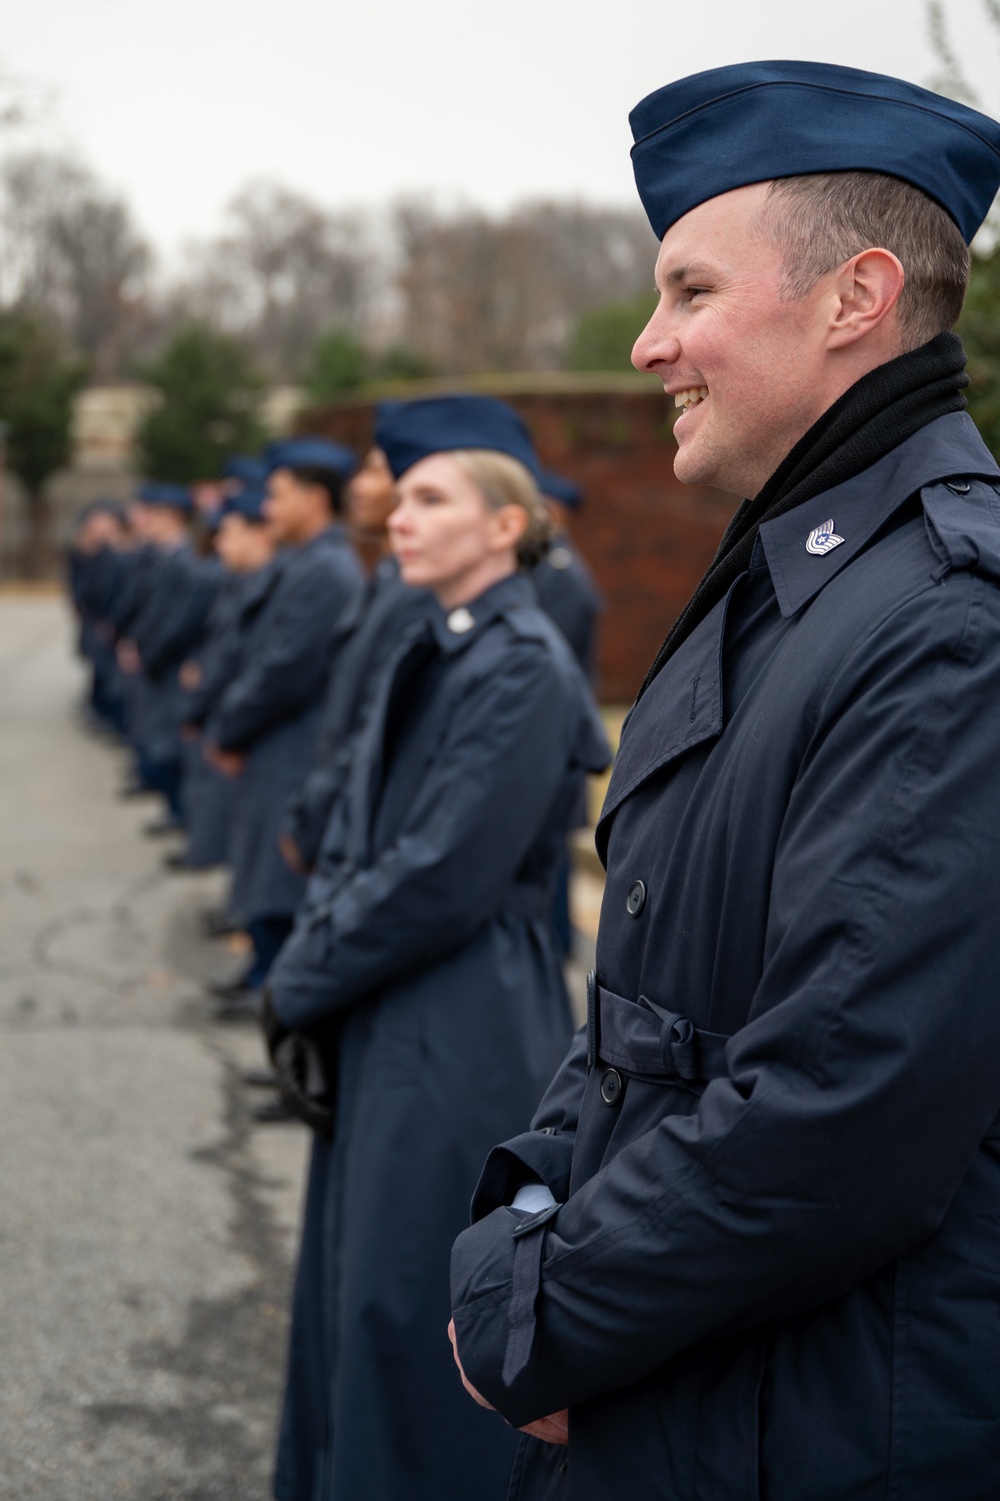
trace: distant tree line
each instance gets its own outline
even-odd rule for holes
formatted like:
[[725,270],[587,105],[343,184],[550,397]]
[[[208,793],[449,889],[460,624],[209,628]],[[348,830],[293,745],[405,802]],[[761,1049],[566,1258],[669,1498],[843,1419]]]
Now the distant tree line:
[[[0,164],[0,416],[7,424],[8,459],[36,497],[47,474],[65,460],[71,398],[82,382],[138,378],[158,388],[161,398],[140,433],[146,469],[162,478],[211,477],[226,450],[259,436],[255,411],[266,383],[299,383],[316,403],[374,381],[521,369],[628,368],[628,352],[642,319],[637,300],[648,285],[654,242],[641,212],[553,202],[526,203],[503,215],[463,208],[449,213],[412,200],[369,215],[331,210],[276,183],[252,182],[229,204],[220,233],[188,247],[180,273],[166,281],[127,204],[75,159],[38,151],[11,153]],[[37,413],[26,427],[19,390],[29,383],[47,414],[49,435],[42,444]]]
[[628,301],[649,287],[653,241],[642,212],[554,202],[527,203],[501,215],[465,208],[448,213],[411,200],[377,214],[339,213],[272,182],[251,183],[228,206],[220,234],[189,246],[181,272],[164,286],[151,251],[126,205],[78,162],[53,154],[31,152],[9,155],[0,169],[0,307],[41,319],[98,380],[127,377],[160,353],[179,330],[195,323],[240,341],[265,380],[286,382],[331,380],[335,390],[373,378],[431,371],[457,375],[488,370],[542,370],[563,368],[580,319],[606,303]]

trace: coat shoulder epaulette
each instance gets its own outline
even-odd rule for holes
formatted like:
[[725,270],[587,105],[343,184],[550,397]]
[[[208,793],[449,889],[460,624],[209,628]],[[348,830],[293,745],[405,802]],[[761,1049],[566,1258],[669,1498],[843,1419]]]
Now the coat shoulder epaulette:
[[504,618],[515,639],[548,641],[552,633],[550,622],[539,606],[527,604],[518,604],[505,611]]
[[951,568],[969,570],[1000,580],[1000,483],[972,476],[953,478],[927,485],[920,492],[931,545],[941,560]]

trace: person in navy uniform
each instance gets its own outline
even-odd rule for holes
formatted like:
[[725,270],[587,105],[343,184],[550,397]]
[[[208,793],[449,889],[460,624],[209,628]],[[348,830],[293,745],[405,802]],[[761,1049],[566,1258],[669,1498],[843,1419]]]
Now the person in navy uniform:
[[255,950],[250,968],[234,982],[211,987],[220,1000],[219,1019],[234,1020],[257,1014],[257,991],[289,931],[305,889],[305,879],[286,864],[277,845],[285,803],[313,762],[327,683],[363,589],[363,571],[341,522],[342,488],[355,462],[349,450],[322,438],[305,435],[273,444],[266,454],[269,470],[264,508],[272,540],[279,550],[244,607],[240,659],[233,677],[212,711],[204,733],[206,754],[223,773],[239,779],[231,854],[234,871],[230,908],[244,917]]
[[382,415],[374,436],[399,482],[399,502],[388,523],[404,582],[432,591],[434,604],[397,647],[359,738],[346,794],[337,801],[296,927],[271,973],[267,1029],[276,1062],[288,1032],[324,1035],[332,1098],[328,1131],[314,1140],[293,1312],[287,1384],[274,1490],[279,1501],[372,1497],[387,1501],[500,1501],[505,1492],[516,1436],[485,1414],[470,1413],[446,1342],[448,1247],[465,1219],[482,1152],[499,1131],[525,1127],[571,1031],[570,1008],[548,918],[551,880],[580,777],[610,757],[592,695],[564,639],[538,607],[526,573],[546,543],[548,523],[535,482],[537,464],[526,428],[510,407],[486,397],[455,396],[410,402]]
[[967,247],[1000,185],[1000,125],[974,111],[899,80],[823,64],[771,62],[717,69],[654,92],[632,114],[636,183],[658,240],[658,307],[634,348],[635,365],[658,374],[678,407],[676,475],[744,496],[711,567],[658,653],[626,725],[597,835],[608,873],[588,1019],[527,1132],[492,1152],[453,1257],[453,1336],[469,1387],[526,1432],[510,1494],[516,1498],[817,1501],[987,1501],[1000,1478],[1000,927],[1000,471],[964,410],[964,351],[953,333],[969,275]]
[[[355,619],[341,649],[327,691],[314,766],[286,805],[278,844],[292,870],[307,873],[313,869],[334,804],[346,787],[355,740],[384,670],[404,633],[426,613],[429,595],[402,582],[397,561],[388,551],[387,520],[396,503],[395,481],[384,454],[375,447],[368,452],[347,486],[348,516],[353,537],[377,543],[381,553],[359,601]],[[253,1118],[260,1123],[284,1122],[294,1115],[279,1094],[252,1109]],[[256,1087],[273,1088],[278,1080],[270,1068],[250,1070],[243,1078]]]
[[358,617],[338,659],[337,671],[330,680],[315,764],[286,807],[280,846],[293,869],[312,870],[334,802],[346,782],[354,739],[383,670],[404,632],[424,614],[429,598],[426,591],[410,587],[401,579],[398,563],[389,550],[387,520],[396,504],[395,481],[384,454],[377,448],[371,448],[350,481],[347,492],[348,513],[353,535],[377,542],[380,553],[359,604]]
[[533,572],[533,581],[541,605],[563,632],[589,680],[593,680],[596,668],[597,628],[603,602],[589,569],[574,545],[569,533],[569,517],[583,505],[582,491],[575,482],[553,471],[543,470],[540,477],[540,487],[552,521],[553,533],[549,550]]
[[157,523],[157,505],[146,500],[160,488],[146,481],[138,486],[126,509],[127,529],[122,557],[123,566],[108,607],[109,633],[114,645],[116,664],[115,691],[122,705],[124,734],[131,753],[131,772],[120,792],[121,797],[144,796],[160,790],[149,781],[141,745],[141,695],[137,664],[130,637],[130,632],[147,598],[153,575],[161,561],[159,548],[154,540]]
[[163,817],[146,827],[146,833],[157,835],[183,828],[182,803],[183,755],[180,731],[183,713],[183,694],[178,677],[181,663],[202,635],[220,580],[216,565],[194,555],[188,526],[195,510],[187,487],[156,481],[142,490],[146,533],[155,551],[142,575],[142,595],[129,622],[127,637],[118,643],[118,658],[123,670],[136,678],[133,698],[134,730],[144,783],[162,795],[166,805]]
[[114,627],[110,619],[115,600],[123,587],[128,565],[126,557],[127,533],[123,506],[112,500],[99,500],[84,508],[76,520],[68,561],[70,591],[79,622],[79,653],[90,663],[91,675],[87,704],[93,724],[117,737],[123,736],[125,727],[125,706],[119,691],[119,675],[115,655]]
[[[540,604],[564,634],[588,679],[594,681],[596,670],[597,627],[603,603],[589,570],[569,537],[569,515],[581,508],[583,497],[580,488],[574,481],[552,471],[543,470],[540,476],[540,486],[552,523],[553,533],[549,550],[533,571],[533,581]],[[553,906],[553,921],[561,952],[568,956],[573,948],[573,934],[569,898],[571,863],[571,852],[568,844],[555,886]],[[588,825],[587,788],[583,785],[571,828],[584,828]]]
[[169,867],[188,871],[207,868],[227,862],[232,830],[232,818],[238,783],[215,767],[204,754],[202,730],[237,669],[245,620],[260,578],[275,553],[263,510],[265,488],[244,483],[224,500],[212,544],[225,572],[201,642],[180,668],[179,683],[184,692],[182,735],[185,757],[183,812],[189,840],[184,850],[167,857]]

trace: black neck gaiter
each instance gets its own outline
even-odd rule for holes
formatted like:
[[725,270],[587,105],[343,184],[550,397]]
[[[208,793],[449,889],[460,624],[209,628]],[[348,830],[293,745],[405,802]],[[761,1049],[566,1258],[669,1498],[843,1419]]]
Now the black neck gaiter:
[[748,566],[760,526],[862,472],[935,418],[965,409],[966,359],[960,339],[954,333],[942,333],[926,344],[870,371],[851,387],[816,422],[789,453],[755,498],[742,502],[725,533],[714,560],[665,639],[636,697],[641,697],[660,670]]

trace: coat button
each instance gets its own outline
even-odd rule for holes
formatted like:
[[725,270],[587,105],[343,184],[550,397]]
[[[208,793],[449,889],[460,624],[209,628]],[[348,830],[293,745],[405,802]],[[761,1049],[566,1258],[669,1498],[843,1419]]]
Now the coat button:
[[971,487],[968,481],[956,479],[957,480],[946,481],[946,487],[953,493],[957,495],[965,495],[969,493]]
[[600,1086],[601,1097],[606,1104],[613,1106],[619,1101],[622,1090],[622,1078],[615,1068],[607,1068],[602,1075]]
[[640,880],[636,880],[629,891],[626,902],[626,910],[630,916],[637,917],[643,910],[646,900],[646,889],[644,883]]

